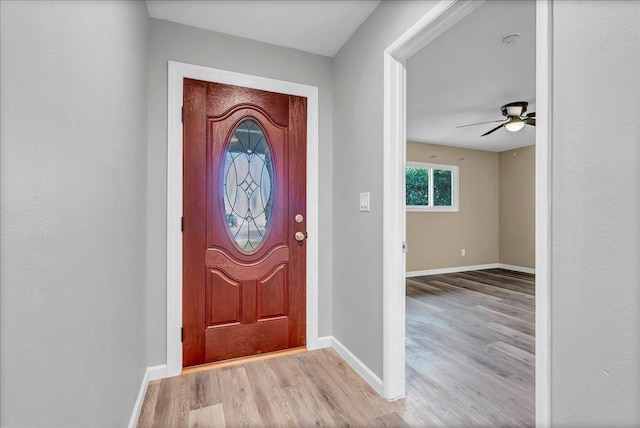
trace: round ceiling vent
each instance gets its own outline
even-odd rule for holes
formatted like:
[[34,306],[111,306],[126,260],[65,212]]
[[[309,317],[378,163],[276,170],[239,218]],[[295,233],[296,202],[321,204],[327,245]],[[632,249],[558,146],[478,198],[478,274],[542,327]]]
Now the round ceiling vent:
[[518,34],[510,34],[505,36],[504,36],[501,41],[504,46],[511,47],[516,45],[520,39],[522,37]]

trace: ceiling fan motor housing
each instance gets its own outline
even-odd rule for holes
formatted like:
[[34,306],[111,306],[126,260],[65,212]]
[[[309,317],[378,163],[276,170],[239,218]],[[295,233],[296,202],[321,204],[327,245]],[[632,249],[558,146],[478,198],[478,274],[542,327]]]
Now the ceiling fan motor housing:
[[501,111],[504,117],[509,117],[515,117],[513,116],[519,117],[525,113],[527,109],[528,102],[521,101],[519,102],[514,102],[506,104],[501,107]]

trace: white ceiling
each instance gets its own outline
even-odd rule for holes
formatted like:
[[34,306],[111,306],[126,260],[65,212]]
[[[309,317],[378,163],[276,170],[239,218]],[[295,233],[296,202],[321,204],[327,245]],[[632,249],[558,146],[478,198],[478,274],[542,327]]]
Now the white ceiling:
[[147,0],[147,9],[151,17],[242,37],[331,57],[335,55],[360,25],[379,4],[381,0],[343,0],[339,1],[327,0],[322,1],[312,0],[299,1],[293,0],[268,1],[238,0],[234,1],[202,0],[191,1]]
[[[480,136],[500,123],[488,124],[456,129],[457,126],[480,122],[503,119],[499,108],[504,104],[515,101],[529,101],[528,112],[535,111],[535,1],[512,0],[508,1],[487,1],[412,57],[407,60],[407,140],[413,141],[493,151],[502,151],[535,143],[535,128],[527,125],[521,131],[513,133],[503,128],[485,137]],[[503,36],[516,32],[522,36],[515,46],[505,47],[501,42]]]

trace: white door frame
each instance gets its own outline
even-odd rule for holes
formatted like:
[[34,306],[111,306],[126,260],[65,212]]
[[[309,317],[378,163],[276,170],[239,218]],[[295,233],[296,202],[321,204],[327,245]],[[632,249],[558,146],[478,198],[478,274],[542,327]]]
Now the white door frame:
[[318,91],[317,87],[184,63],[168,61],[168,131],[167,190],[167,365],[166,376],[174,376],[180,374],[182,369],[182,347],[181,338],[182,316],[182,236],[181,227],[183,188],[183,132],[181,116],[181,109],[183,101],[183,78],[189,78],[305,97],[307,98],[307,230],[308,234],[306,260],[306,345],[309,350],[318,348],[318,216],[319,209],[318,200],[319,169],[318,158]]
[[[405,63],[407,59],[480,5],[483,1],[467,0],[444,0],[439,3],[384,51],[384,112],[383,265],[383,396],[391,400],[403,397],[405,393],[405,277],[406,257],[402,250],[402,243],[406,238],[405,208],[406,116],[406,76]],[[552,89],[551,68],[552,62],[551,5],[548,0],[538,0],[536,7],[536,107],[537,111],[536,150],[536,279],[535,283],[536,305],[536,426],[550,426],[550,311],[549,290],[550,280],[551,146],[551,103]]]

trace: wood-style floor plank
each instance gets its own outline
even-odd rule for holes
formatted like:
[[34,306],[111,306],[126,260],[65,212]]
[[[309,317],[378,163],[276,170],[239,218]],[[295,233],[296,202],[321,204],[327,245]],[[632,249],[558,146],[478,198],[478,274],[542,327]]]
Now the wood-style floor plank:
[[386,414],[377,418],[377,422],[379,422],[380,426],[394,428],[403,428],[410,427],[410,424],[406,421],[396,412],[391,412],[393,413]]
[[227,426],[236,427],[248,427],[253,426],[256,422],[261,420],[259,412],[254,398],[252,385],[249,381],[244,367],[242,365],[232,367],[222,368],[218,373],[221,391],[225,391],[222,395],[222,402]]
[[332,348],[198,371],[150,383],[139,420],[139,427],[409,427],[526,427],[535,425],[534,391],[535,311],[534,276],[500,269],[420,277],[407,279],[406,322],[406,398],[393,402],[384,401]]
[[194,373],[191,377],[190,388],[190,409],[194,410],[215,405],[221,403],[221,394],[218,377],[218,372],[211,370]]
[[505,338],[519,344],[522,349],[534,354],[535,352],[535,338],[530,335],[511,328],[510,327],[492,322],[486,323],[486,327],[500,334]]
[[153,423],[158,395],[160,387],[160,380],[156,380],[150,382],[148,386],[146,394],[141,411],[138,422],[138,426],[153,426]]
[[262,361],[255,364],[247,364],[245,368],[249,382],[252,386],[252,390],[261,419],[267,426],[290,427],[297,426],[295,414],[284,392],[278,383],[278,378],[269,365]]
[[221,403],[209,406],[198,408],[189,412],[189,428],[224,428],[227,426],[225,421],[223,404]]
[[534,354],[530,353],[512,345],[502,342],[495,342],[489,345],[491,348],[496,349],[522,362],[531,366],[535,366],[535,358]]
[[155,413],[153,419],[153,426],[182,428],[188,426],[189,404],[189,379],[182,376],[172,377],[161,380],[155,408]]

